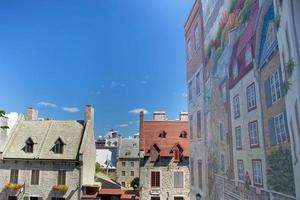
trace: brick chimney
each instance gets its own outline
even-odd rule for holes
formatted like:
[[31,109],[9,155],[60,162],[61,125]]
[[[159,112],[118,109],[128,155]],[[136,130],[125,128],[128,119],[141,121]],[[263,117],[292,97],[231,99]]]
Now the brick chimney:
[[86,105],[85,108],[85,121],[86,123],[89,119],[93,124],[94,122],[94,108],[90,105]]
[[179,116],[179,120],[182,121],[188,121],[188,112],[180,112]]
[[140,114],[139,118],[140,122],[139,131],[140,135],[139,140],[139,147],[142,152],[144,147],[143,140],[144,140],[143,133],[144,116],[144,112],[142,111],[140,111]]
[[163,111],[155,111],[153,114],[153,120],[158,121],[162,121],[166,120],[166,113]]
[[25,117],[26,120],[38,120],[38,110],[35,109],[31,107],[27,108],[27,109]]

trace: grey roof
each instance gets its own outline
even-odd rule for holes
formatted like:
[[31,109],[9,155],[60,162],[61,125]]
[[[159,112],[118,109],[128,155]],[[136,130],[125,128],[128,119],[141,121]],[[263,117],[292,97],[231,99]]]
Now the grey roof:
[[[84,130],[84,125],[83,121],[62,121],[52,120],[38,121],[40,120],[30,121],[24,120],[24,116],[16,126],[15,129],[8,142],[3,155],[3,158],[33,159],[57,159],[72,160],[76,160],[80,149],[80,145],[83,138]],[[53,149],[54,145],[58,138],[59,138],[65,143],[63,153],[61,154],[55,154],[52,149]],[[34,148],[33,153],[27,153],[24,151],[25,143],[29,137],[34,140]]]
[[122,158],[138,158],[139,156],[139,141],[137,139],[131,138],[123,138],[121,144],[119,148],[119,157]]

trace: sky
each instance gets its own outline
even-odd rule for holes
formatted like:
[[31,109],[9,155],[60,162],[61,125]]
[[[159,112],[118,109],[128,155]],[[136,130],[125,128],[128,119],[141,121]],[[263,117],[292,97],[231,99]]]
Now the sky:
[[1,78],[0,89],[0,111],[24,113],[27,107],[33,107],[39,110],[39,116],[65,120],[84,119],[84,106],[90,104],[95,107],[95,132],[97,136],[103,135],[110,129],[119,130],[122,135],[126,137],[138,132],[139,109],[145,109],[145,119],[152,119],[152,113],[158,110],[166,111],[168,119],[177,119],[180,111],[187,111],[184,24],[195,0],[60,0],[28,1],[5,0],[0,2],[0,74]]

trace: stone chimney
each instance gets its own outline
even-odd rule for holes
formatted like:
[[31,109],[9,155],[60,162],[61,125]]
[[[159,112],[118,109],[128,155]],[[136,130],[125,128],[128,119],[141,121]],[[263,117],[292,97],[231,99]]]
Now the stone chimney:
[[93,124],[94,122],[94,108],[90,105],[86,105],[85,108],[85,121],[86,123],[89,119]]
[[38,120],[38,110],[35,109],[31,107],[29,107],[26,112],[25,119],[26,120]]
[[166,120],[166,113],[163,111],[155,111],[153,114],[153,120],[158,121],[162,121]]
[[179,120],[182,121],[188,121],[188,112],[180,112],[179,116]]

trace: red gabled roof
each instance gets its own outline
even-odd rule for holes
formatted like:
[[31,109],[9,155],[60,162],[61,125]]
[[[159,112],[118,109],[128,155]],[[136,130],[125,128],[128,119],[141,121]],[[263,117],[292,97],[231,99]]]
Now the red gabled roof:
[[[159,148],[160,152],[160,156],[167,157],[174,156],[171,152],[172,148],[176,145],[179,144],[183,151],[183,156],[188,158],[189,154],[189,138],[188,121],[160,121],[150,120],[144,121],[141,116],[140,129],[140,149],[144,151],[145,156],[150,156],[150,151],[154,144]],[[162,131],[166,131],[166,138],[159,137],[159,135]],[[180,135],[184,130],[187,134],[187,138],[180,137]]]

